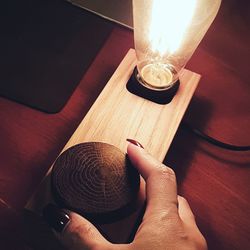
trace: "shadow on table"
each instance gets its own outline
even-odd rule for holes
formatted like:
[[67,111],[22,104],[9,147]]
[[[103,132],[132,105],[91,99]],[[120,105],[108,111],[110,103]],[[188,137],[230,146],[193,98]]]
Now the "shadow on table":
[[[176,134],[169,150],[164,160],[164,164],[173,168],[176,174],[178,185],[184,180],[190,166],[193,160],[194,154],[198,147],[198,140],[194,139],[196,138],[180,124],[180,126]],[[212,111],[212,107],[209,101],[204,98],[201,98],[197,96],[194,96],[190,104],[185,116],[183,120],[191,124],[195,124],[195,127],[199,128],[200,130],[204,130],[209,119],[210,119]]]
[[32,212],[25,209],[17,211],[8,206],[7,204],[0,200],[0,222],[1,220],[0,229],[0,243],[1,249],[16,250],[64,250],[64,248],[56,238],[50,228],[41,217],[36,215]]

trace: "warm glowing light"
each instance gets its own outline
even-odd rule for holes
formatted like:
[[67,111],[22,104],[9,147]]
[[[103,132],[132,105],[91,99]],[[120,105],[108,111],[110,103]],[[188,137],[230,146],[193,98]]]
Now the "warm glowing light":
[[151,20],[149,31],[149,42],[150,40],[152,50],[162,55],[166,53],[173,53],[180,47],[184,37],[187,28],[190,24],[197,4],[197,0],[154,0],[153,2]]
[[142,68],[141,74],[145,82],[146,82],[149,84],[152,82],[160,88],[165,86],[166,83],[171,83],[173,79],[172,80],[173,76],[172,73],[166,66],[166,65],[159,63],[151,63],[153,64],[148,64]]
[[133,0],[134,34],[137,59],[138,80],[147,87],[159,90],[170,88],[174,83],[178,81],[180,73],[196,49],[214,19],[220,7],[221,0]]

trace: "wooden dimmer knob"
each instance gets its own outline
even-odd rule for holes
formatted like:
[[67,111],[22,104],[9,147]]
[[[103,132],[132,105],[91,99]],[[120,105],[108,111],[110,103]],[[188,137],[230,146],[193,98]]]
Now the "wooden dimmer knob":
[[52,193],[57,204],[62,207],[75,211],[94,222],[99,223],[108,223],[119,219],[127,215],[133,211],[137,196],[140,184],[140,179],[139,174],[121,150],[109,144],[98,142],[88,142],[76,145],[63,152],[57,159],[52,169],[51,178],[51,187]]

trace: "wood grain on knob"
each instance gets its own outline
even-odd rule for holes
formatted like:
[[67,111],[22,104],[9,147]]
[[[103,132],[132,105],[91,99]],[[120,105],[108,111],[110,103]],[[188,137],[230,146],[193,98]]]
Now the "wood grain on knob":
[[60,206],[71,209],[96,222],[111,222],[128,214],[131,210],[136,199],[139,188],[140,180],[139,174],[129,161],[124,153],[114,146],[105,143],[97,142],[89,142],[76,145],[68,149],[59,156],[54,165],[52,170],[51,187],[55,200]]

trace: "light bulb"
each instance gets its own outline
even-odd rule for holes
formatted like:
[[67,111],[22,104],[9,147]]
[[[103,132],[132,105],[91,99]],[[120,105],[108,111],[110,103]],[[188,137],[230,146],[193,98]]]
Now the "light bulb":
[[180,71],[182,70],[192,55],[202,39],[215,17],[221,4],[221,0],[133,0],[133,10],[134,32],[135,47],[137,59],[137,65],[138,75],[140,82],[150,88],[157,90],[164,90],[169,88],[178,80]]

